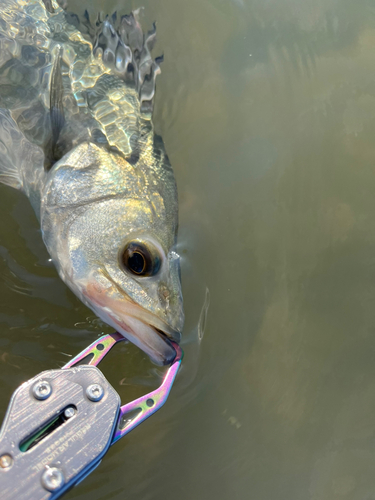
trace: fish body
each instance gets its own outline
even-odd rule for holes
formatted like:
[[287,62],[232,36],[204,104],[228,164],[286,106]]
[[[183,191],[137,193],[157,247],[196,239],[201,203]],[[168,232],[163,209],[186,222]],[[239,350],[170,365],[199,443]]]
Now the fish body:
[[184,320],[181,291],[179,257],[175,250],[178,222],[177,190],[173,172],[161,138],[155,134],[152,122],[152,112],[156,75],[160,72],[159,61],[152,59],[151,53],[155,40],[155,28],[145,36],[141,29],[137,11],[118,20],[114,17],[92,23],[86,14],[83,18],[67,13],[53,0],[1,0],[0,12],[0,181],[22,191],[28,196],[40,222],[44,242],[61,277],[77,296],[101,318],[144,350],[157,364],[169,363],[176,354],[168,339],[179,342]]

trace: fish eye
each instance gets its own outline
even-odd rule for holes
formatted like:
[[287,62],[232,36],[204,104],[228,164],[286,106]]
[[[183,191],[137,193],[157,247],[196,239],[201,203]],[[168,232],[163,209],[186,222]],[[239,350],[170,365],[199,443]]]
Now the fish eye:
[[156,249],[147,244],[144,243],[138,242],[131,242],[126,245],[120,257],[121,262],[124,268],[136,276],[145,277],[154,276],[160,269],[161,263],[161,259]]

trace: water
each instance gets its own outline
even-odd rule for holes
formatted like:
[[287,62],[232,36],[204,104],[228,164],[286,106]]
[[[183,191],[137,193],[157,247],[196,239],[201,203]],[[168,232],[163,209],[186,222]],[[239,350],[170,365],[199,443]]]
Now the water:
[[[190,0],[152,0],[128,3],[122,9],[113,1],[104,3],[108,12],[145,6],[144,27],[158,21],[158,51],[166,56],[157,90],[155,125],[163,137],[176,174],[180,197],[180,246],[186,314],[183,367],[165,407],[111,449],[98,469],[64,498],[72,500],[169,500],[250,499],[263,500],[369,500],[375,498],[375,221],[375,3],[370,0]],[[27,198],[9,188],[0,185],[0,323],[0,418],[4,415],[10,395],[19,383],[45,369],[59,367],[104,331],[110,331],[65,288],[50,263]],[[154,387],[161,373],[132,345],[121,345],[103,365],[103,370],[125,401]],[[90,4],[91,12],[103,7],[104,1],[84,1],[77,8]]]

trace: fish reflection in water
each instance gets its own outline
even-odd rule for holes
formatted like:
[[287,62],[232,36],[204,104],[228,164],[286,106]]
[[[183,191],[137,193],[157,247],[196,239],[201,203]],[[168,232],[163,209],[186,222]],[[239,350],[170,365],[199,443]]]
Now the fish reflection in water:
[[160,72],[161,58],[153,59],[151,55],[156,35],[155,26],[144,36],[139,21],[139,10],[123,17],[99,18],[92,22],[87,14],[81,17],[64,11],[54,0],[31,0],[25,3],[17,0],[3,0],[0,6],[0,177],[1,182],[23,191],[29,198],[40,222],[44,242],[62,279],[82,301],[102,319],[141,348],[158,364],[169,364],[176,355],[169,339],[179,342],[184,320],[181,291],[179,257],[175,250],[178,221],[177,190],[173,172],[161,138],[154,132],[152,116],[156,77]]

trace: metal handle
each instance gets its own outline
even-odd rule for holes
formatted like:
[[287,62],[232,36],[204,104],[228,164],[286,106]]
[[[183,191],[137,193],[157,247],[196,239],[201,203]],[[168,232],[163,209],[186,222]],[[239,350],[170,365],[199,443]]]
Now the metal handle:
[[19,387],[13,395],[0,433],[0,484],[2,500],[49,500],[58,498],[69,488],[87,474],[101,459],[112,442],[113,433],[118,421],[120,398],[97,367],[82,365],[71,369],[45,371]]

